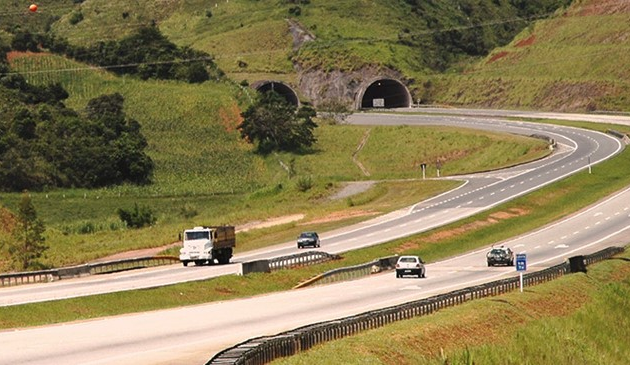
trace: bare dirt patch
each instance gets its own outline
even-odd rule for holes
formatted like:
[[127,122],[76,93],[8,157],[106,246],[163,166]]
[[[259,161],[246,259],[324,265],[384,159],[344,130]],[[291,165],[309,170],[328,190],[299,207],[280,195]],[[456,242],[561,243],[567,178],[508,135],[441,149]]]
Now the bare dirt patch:
[[295,214],[272,218],[260,221],[254,221],[241,225],[235,227],[237,232],[244,232],[252,229],[256,229],[269,227],[293,222],[298,221],[303,219],[305,215],[303,214]]
[[[122,252],[95,260],[92,262],[101,262],[141,257],[148,257],[158,255],[159,253],[171,248],[181,246],[181,242],[174,242],[170,244],[158,247]],[[254,229],[269,227],[276,225],[284,224],[300,220],[304,218],[304,214],[296,214],[272,218],[266,220],[249,222],[235,227],[236,232],[242,232]]]
[[531,36],[516,43],[515,46],[520,48],[529,46],[535,43],[536,39],[536,37],[535,35],[531,35]]
[[[480,220],[449,230],[441,230],[430,235],[426,239],[422,239],[423,243],[435,243],[482,228],[498,223],[504,220],[528,214],[527,210],[519,208],[514,208],[509,210],[497,212],[492,214],[485,220]],[[417,241],[410,240],[401,244],[396,250],[398,253],[417,248],[419,244]]]
[[330,200],[336,200],[341,199],[355,195],[366,191],[373,187],[376,181],[358,181],[356,182],[349,182],[345,183],[343,187],[337,192],[330,197]]
[[507,51],[502,51],[497,53],[490,58],[487,63],[489,64],[494,62],[505,57],[509,54]]
[[27,51],[23,52],[17,51],[11,51],[6,54],[7,60],[10,64],[12,60],[13,60],[17,58],[32,57],[42,57],[50,55],[48,54],[50,53],[41,52],[43,53]]
[[500,221],[515,217],[524,215],[528,213],[525,209],[511,209],[508,211],[504,211],[495,213],[489,216],[488,219],[481,221],[476,221],[451,230],[446,230],[434,233],[427,238],[426,242],[437,242],[446,239],[472,231],[489,226],[490,225],[499,223]]
[[351,218],[366,216],[370,216],[379,214],[379,212],[358,210],[349,210],[345,211],[339,211],[331,213],[326,216],[319,218],[303,223],[303,225],[310,224],[315,224],[324,223],[342,220],[346,219]]
[[626,1],[612,0],[593,0],[581,6],[576,7],[576,12],[578,16],[610,15],[613,14],[630,13],[630,3]]
[[0,231],[6,232],[7,233],[11,233],[17,223],[16,217],[8,210],[4,208],[0,208]]
[[222,124],[227,132],[233,132],[237,127],[243,120],[240,109],[238,107],[235,103],[233,103],[227,107],[221,107],[219,110],[219,117]]

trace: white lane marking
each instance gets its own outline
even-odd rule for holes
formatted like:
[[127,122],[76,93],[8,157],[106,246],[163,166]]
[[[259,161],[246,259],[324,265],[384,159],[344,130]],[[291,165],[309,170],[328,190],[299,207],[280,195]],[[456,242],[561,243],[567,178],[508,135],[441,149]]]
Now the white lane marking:
[[567,248],[570,246],[563,244],[561,244],[554,247],[555,248],[557,249],[562,248]]
[[420,290],[423,288],[419,286],[406,286],[399,289],[400,290]]

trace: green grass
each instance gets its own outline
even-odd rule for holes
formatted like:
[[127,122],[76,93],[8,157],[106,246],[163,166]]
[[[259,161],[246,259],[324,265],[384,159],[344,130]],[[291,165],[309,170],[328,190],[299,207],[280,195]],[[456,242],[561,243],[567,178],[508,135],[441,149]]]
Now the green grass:
[[[440,127],[374,127],[323,124],[315,130],[318,141],[311,153],[298,155],[282,153],[262,157],[252,153],[252,146],[242,141],[235,127],[240,122],[240,112],[247,104],[247,96],[234,84],[209,82],[197,85],[158,81],[143,82],[127,77],[120,78],[53,55],[33,55],[17,54],[12,57],[12,67],[25,74],[30,83],[41,84],[60,82],[73,95],[66,103],[80,112],[89,99],[105,93],[120,92],[125,98],[125,111],[128,117],[139,121],[149,144],[148,153],[156,164],[154,183],[144,187],[126,185],[94,190],[63,190],[32,193],[34,203],[47,227],[47,243],[51,246],[42,262],[47,266],[56,267],[78,264],[123,251],[165,245],[174,242],[179,231],[192,225],[227,223],[236,225],[286,214],[304,213],[307,220],[349,208],[368,210],[375,214],[387,212],[413,203],[452,187],[444,182],[415,182],[404,186],[384,185],[380,187],[393,203],[389,206],[360,197],[338,202],[325,200],[345,180],[420,178],[419,163],[428,163],[427,177],[436,176],[434,160],[443,159],[443,176],[481,170],[487,170],[538,158],[548,153],[543,142],[529,138],[467,130],[458,130]],[[116,213],[118,208],[130,209],[136,203],[149,206],[159,219],[154,227],[140,230],[127,230],[121,226]],[[295,224],[275,228],[275,234],[258,234],[272,239],[259,239],[249,234],[239,239],[239,250],[256,247],[294,238],[299,227]],[[365,176],[351,159],[365,134],[370,133],[367,142],[356,158],[368,168],[371,176]],[[297,192],[296,183],[300,178],[312,178],[315,187],[305,193]],[[14,210],[20,194],[1,194],[0,202]],[[317,226],[318,231],[371,216],[364,216]],[[417,194],[401,194],[405,200],[390,198],[403,190]],[[292,176],[282,168],[280,162],[293,167]],[[187,209],[198,213],[191,217],[184,214]],[[44,70],[68,70],[51,73]]]
[[343,339],[326,343],[298,355],[277,360],[274,364],[407,364],[625,364],[630,353],[627,342],[630,331],[630,302],[627,298],[630,294],[630,253],[626,252],[619,258],[588,266],[588,274],[572,274],[544,284],[526,288],[524,293],[515,292],[495,297],[482,299],[439,311],[431,315],[399,322]]
[[[618,166],[630,166],[630,151],[626,150],[610,160],[594,166],[592,175],[585,172],[579,173],[491,210],[435,230],[371,247],[345,253],[341,260],[293,270],[284,270],[262,276],[266,280],[260,280],[262,274],[242,277],[229,276],[187,284],[180,284],[160,288],[118,293],[82,298],[0,308],[0,328],[8,328],[39,325],[118,314],[205,303],[213,300],[230,299],[289,289],[306,279],[335,268],[355,265],[395,254],[416,254],[431,262],[507,239],[532,230],[568,215],[630,184],[630,176]],[[384,194],[380,199],[388,200]],[[286,233],[283,227],[278,230]]]

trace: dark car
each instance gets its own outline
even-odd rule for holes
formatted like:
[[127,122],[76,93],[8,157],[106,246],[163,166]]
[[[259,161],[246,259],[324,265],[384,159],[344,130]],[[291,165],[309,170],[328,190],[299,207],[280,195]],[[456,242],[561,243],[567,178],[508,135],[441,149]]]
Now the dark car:
[[492,248],[487,254],[487,262],[488,266],[503,265],[514,266],[514,255],[513,251],[509,248],[503,246],[498,248]]
[[318,234],[315,232],[303,232],[298,236],[297,241],[297,246],[298,248],[302,248],[308,246],[316,247],[320,247],[320,240]]

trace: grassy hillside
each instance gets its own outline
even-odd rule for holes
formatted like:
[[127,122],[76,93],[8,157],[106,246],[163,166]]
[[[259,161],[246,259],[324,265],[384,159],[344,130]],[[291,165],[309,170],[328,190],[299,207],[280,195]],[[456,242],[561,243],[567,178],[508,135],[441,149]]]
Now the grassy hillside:
[[[568,8],[562,7],[570,1],[540,0],[527,2],[503,1],[463,1],[457,4],[447,2],[346,0],[342,1],[323,0],[304,2],[266,0],[234,0],[230,1],[180,0],[161,1],[139,0],[133,3],[121,0],[91,0],[80,3],[41,1],[38,13],[30,14],[26,7],[7,0],[0,0],[5,12],[0,15],[7,29],[16,24],[41,33],[48,29],[75,44],[92,44],[98,41],[122,37],[148,24],[157,24],[162,32],[176,43],[209,52],[232,79],[250,81],[273,79],[298,85],[299,73],[308,70],[330,71],[334,70],[355,71],[365,67],[387,67],[398,71],[407,79],[414,98],[429,103],[505,108],[540,108],[550,110],[577,111],[602,110],[629,111],[630,88],[626,53],[628,46],[627,26],[630,10],[627,4],[614,0],[573,0]],[[296,36],[299,32],[314,37],[312,42],[300,42]]]
[[614,1],[582,0],[575,2],[568,10],[550,19],[538,21],[519,34],[508,46],[498,48],[480,62],[468,68],[460,75],[436,78],[433,101],[458,105],[474,105],[486,107],[506,107],[568,111],[591,111],[595,110],[630,111],[630,60],[627,56],[630,45],[630,31],[627,24],[630,19],[630,7],[626,2]]
[[[506,43],[528,22],[518,18],[563,4],[562,0],[540,0],[520,10],[509,1],[465,1],[459,4],[407,1],[326,0],[310,1],[243,0],[221,1],[189,0],[155,2],[147,0],[139,0],[132,5],[122,0],[91,0],[77,6],[53,25],[53,31],[76,44],[84,44],[127,34],[142,24],[153,22],[175,43],[206,51],[215,56],[220,67],[236,80],[278,76],[294,81],[297,73],[294,64],[298,63],[301,70],[310,68],[352,70],[368,65],[386,66],[407,74],[422,73],[431,68],[445,68],[467,51],[470,56],[487,51],[489,47]],[[315,39],[302,45],[293,37],[299,29]],[[468,37],[474,45],[467,50],[460,49]],[[76,21],[76,13],[81,13],[82,21]]]

